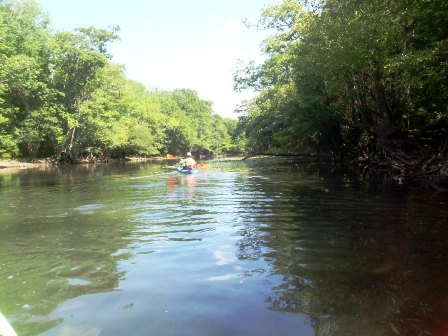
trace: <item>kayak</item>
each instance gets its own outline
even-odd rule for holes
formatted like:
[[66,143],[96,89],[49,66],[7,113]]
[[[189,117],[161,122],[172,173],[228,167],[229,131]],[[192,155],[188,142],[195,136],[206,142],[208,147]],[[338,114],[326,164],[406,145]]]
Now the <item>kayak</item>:
[[185,174],[195,174],[199,172],[199,170],[197,169],[186,169],[180,166],[179,165],[177,169],[178,171],[179,172]]
[[17,336],[16,332],[14,330],[2,313],[0,313],[0,335],[5,336]]
[[199,172],[199,170],[197,169],[186,169],[181,166],[177,166],[179,167],[177,168],[178,172],[185,174],[195,174]]

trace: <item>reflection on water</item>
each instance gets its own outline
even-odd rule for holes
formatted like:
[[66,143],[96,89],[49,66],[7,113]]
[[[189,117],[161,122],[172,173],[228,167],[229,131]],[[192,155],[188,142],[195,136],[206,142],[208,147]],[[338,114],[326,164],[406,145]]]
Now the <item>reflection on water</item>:
[[[273,286],[266,302],[273,310],[306,313],[316,335],[383,335],[394,334],[407,335],[446,335],[448,305],[445,299],[448,293],[446,285],[448,271],[443,266],[448,261],[445,241],[447,236],[447,211],[443,201],[437,199],[412,196],[369,193],[331,183],[310,186],[277,188],[275,192],[269,182],[260,184],[260,189],[266,189],[274,201],[261,203],[260,207],[269,208],[273,216],[250,216],[256,221],[255,229],[252,225],[242,230],[243,238],[239,243],[241,257],[266,258],[275,269],[274,273],[281,276],[280,283]],[[279,195],[289,195],[286,200]]]
[[446,240],[448,236],[446,197],[420,192],[366,187],[333,172],[295,166],[251,167],[248,162],[209,164],[210,168],[197,175],[182,175],[164,164],[83,165],[45,171],[23,171],[18,174],[0,175],[0,311],[11,320],[20,335],[315,335],[446,335],[448,328],[447,282],[448,278]]

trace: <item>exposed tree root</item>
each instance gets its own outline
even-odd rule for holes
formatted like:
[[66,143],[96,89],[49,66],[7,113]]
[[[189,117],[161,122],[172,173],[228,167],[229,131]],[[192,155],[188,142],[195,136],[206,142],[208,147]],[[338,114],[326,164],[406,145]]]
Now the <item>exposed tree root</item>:
[[369,170],[382,170],[390,174],[391,178],[401,184],[407,182],[412,183],[416,183],[423,187],[433,189],[439,192],[448,192],[448,136],[443,141],[439,142],[438,146],[430,143],[428,139],[418,142],[413,139],[409,139],[412,141],[404,141],[398,146],[391,147],[383,150],[381,155],[374,155],[368,160]]

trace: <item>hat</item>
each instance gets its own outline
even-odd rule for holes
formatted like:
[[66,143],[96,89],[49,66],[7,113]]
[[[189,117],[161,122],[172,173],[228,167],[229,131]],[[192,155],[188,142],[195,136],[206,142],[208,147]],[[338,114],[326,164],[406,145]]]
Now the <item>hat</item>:
[[191,152],[187,152],[186,155],[187,156],[192,156]]

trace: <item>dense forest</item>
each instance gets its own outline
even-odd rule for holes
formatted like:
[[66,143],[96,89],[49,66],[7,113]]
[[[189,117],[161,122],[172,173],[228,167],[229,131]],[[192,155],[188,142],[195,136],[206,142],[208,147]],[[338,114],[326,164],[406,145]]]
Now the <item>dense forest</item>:
[[237,120],[225,119],[213,113],[211,102],[200,99],[197,92],[189,89],[178,89],[173,91],[147,90],[141,83],[126,79],[124,67],[113,63],[107,49],[108,45],[118,39],[119,27],[108,30],[98,29],[93,27],[77,29],[73,32],[53,31],[50,24],[50,19],[33,0],[10,1],[0,0],[0,158],[30,158],[43,157],[62,158],[67,161],[88,157],[155,156],[169,154],[183,154],[190,150],[197,155],[210,155],[238,150],[231,136],[236,128]]
[[149,90],[142,84],[126,78],[124,66],[113,63],[106,47],[119,38],[119,27],[106,30],[89,27],[68,32],[52,30],[49,18],[33,0],[0,0],[0,158],[66,157],[72,159],[88,156],[100,157],[149,156],[193,152],[197,155],[211,155],[225,153],[311,154],[339,160],[351,160],[372,167],[397,171],[403,177],[448,176],[448,3],[444,0],[284,0],[261,10],[260,21],[251,28],[269,30],[272,34],[261,44],[266,60],[260,64],[250,62],[239,66],[234,73],[235,90],[251,89],[257,92],[256,97],[240,105],[238,120],[224,119],[213,112],[212,103],[200,99],[197,92],[190,89],[178,89],[173,91]]
[[255,28],[273,30],[273,34],[265,41],[262,48],[266,55],[266,61],[259,65],[251,63],[241,65],[235,73],[235,90],[252,88],[259,92],[257,97],[241,106],[239,131],[246,136],[248,149],[253,152],[284,153],[317,153],[338,159],[350,159],[369,165],[397,171],[405,177],[413,177],[424,174],[448,175],[448,2],[444,0],[323,0],[319,1],[285,0],[279,4],[265,8]]

